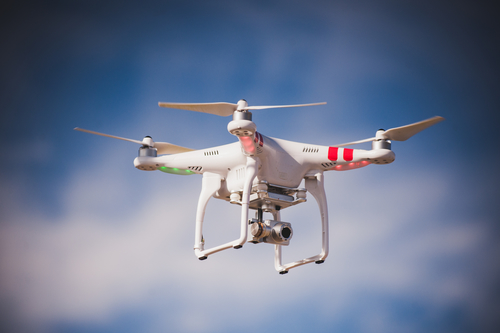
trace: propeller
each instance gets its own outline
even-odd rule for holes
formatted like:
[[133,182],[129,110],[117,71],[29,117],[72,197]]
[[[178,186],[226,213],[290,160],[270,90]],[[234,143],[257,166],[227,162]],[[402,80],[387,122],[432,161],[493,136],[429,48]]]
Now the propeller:
[[382,130],[377,131],[376,136],[372,138],[336,145],[334,147],[340,147],[352,145],[367,142],[382,140],[405,141],[414,135],[435,124],[439,122],[444,120],[444,118],[439,116],[435,116],[426,120],[403,126],[390,129],[386,131]]
[[157,153],[161,155],[162,154],[175,154],[185,152],[193,151],[194,149],[184,147],[175,145],[165,142],[154,142],[149,136],[145,137],[142,141],[125,138],[93,131],[84,129],[75,126],[74,130],[102,136],[131,142],[139,144],[145,146],[153,147],[157,149]]
[[164,107],[187,110],[206,113],[222,116],[230,116],[236,111],[258,110],[265,109],[277,108],[300,107],[306,106],[323,105],[327,102],[306,104],[288,105],[255,106],[249,106],[245,100],[241,100],[236,104],[223,102],[211,103],[178,103],[160,102],[157,104],[161,107]]

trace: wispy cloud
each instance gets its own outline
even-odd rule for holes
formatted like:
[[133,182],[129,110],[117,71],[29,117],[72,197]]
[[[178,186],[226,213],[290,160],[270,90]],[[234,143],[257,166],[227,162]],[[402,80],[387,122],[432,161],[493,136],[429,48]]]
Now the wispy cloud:
[[[461,268],[440,267],[441,262],[456,262],[469,253],[481,254],[481,246],[488,238],[487,231],[470,223],[451,225],[438,220],[420,222],[421,216],[428,217],[447,199],[447,186],[438,175],[416,175],[415,180],[409,180],[405,171],[394,174],[392,179],[384,179],[384,189],[371,179],[373,172],[353,171],[357,174],[327,173],[331,224],[331,256],[321,267],[303,267],[290,272],[288,277],[278,276],[272,265],[272,246],[249,244],[241,250],[213,255],[205,262],[198,262],[192,252],[193,229],[198,187],[193,179],[155,174],[156,178],[167,177],[173,186],[167,190],[153,181],[142,187],[141,194],[132,191],[125,195],[116,194],[135,181],[125,177],[120,169],[111,171],[114,156],[91,158],[85,167],[90,171],[75,170],[68,180],[68,187],[63,191],[67,210],[55,220],[25,210],[21,204],[14,203],[10,208],[13,217],[1,225],[2,262],[0,290],[3,301],[14,306],[17,315],[46,328],[56,322],[107,322],[126,309],[153,306],[159,296],[163,305],[182,304],[164,316],[171,325],[186,331],[215,331],[243,319],[241,310],[254,308],[263,315],[279,304],[309,302],[311,292],[316,295],[315,303],[333,316],[326,321],[343,321],[342,307],[356,307],[361,291],[417,301],[435,307],[437,313],[456,303],[466,307],[474,296],[470,293],[481,289]],[[311,197],[306,210],[296,207],[289,212],[283,211],[283,219],[294,223],[298,240],[285,250],[285,259],[296,260],[318,248],[319,236],[306,226],[320,224],[310,217],[317,215],[314,201]],[[135,209],[125,216],[114,208],[110,211],[103,210],[110,194],[113,201],[121,198]],[[207,228],[219,228],[218,219],[230,221],[238,217],[212,212],[207,215]],[[385,323],[384,314],[366,310],[359,312],[360,317],[375,325]],[[216,230],[227,240],[238,230]],[[161,315],[150,323],[151,327],[165,324]],[[295,304],[284,307],[293,313],[298,310]],[[215,308],[209,305],[216,300],[221,303]],[[223,210],[227,203],[214,203]],[[227,313],[227,319],[220,319],[221,312]],[[233,309],[233,301],[243,308]]]

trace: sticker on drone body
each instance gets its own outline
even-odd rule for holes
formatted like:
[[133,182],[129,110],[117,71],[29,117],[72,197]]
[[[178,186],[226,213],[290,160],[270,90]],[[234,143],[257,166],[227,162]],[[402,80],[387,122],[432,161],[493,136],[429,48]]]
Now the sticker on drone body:
[[254,138],[255,143],[258,143],[260,147],[263,147],[263,137],[259,132],[255,132],[255,140]]
[[332,161],[337,161],[338,157],[338,147],[329,147],[328,154],[328,159]]
[[346,161],[352,161],[353,159],[353,149],[345,148],[344,147],[343,155],[343,159]]
[[[338,147],[329,147],[328,154],[328,159],[331,161],[338,161],[339,149]],[[353,159],[353,149],[345,148],[339,148],[342,149],[343,150],[342,154],[344,162],[345,161],[352,161]]]

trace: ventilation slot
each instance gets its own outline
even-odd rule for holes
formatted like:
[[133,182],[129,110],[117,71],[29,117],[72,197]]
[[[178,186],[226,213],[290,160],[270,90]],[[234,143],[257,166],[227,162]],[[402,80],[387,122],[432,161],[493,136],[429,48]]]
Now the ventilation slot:
[[239,179],[243,179],[245,176],[245,168],[240,168],[236,170],[236,178]]
[[188,166],[188,169],[193,171],[197,171],[198,172],[202,170],[202,166]]
[[218,150],[214,150],[210,151],[205,151],[204,154],[206,156],[212,156],[219,155],[219,154]]
[[317,153],[319,152],[319,148],[309,147],[304,147],[303,150],[303,152],[308,153]]
[[333,167],[336,163],[328,162],[330,163],[322,163],[321,165],[325,168],[329,168]]

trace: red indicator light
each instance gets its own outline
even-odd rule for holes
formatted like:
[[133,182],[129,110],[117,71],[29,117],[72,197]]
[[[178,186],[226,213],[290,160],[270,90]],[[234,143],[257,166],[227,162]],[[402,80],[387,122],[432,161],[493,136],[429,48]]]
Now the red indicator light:
[[255,147],[253,141],[250,137],[246,136],[241,136],[239,137],[241,144],[242,142],[243,149],[244,149],[246,153],[253,154],[255,153]]
[[344,164],[338,165],[332,168],[332,170],[342,171],[351,170],[359,168],[366,166],[370,164],[370,162],[366,161],[362,161],[358,162],[352,162],[348,164]]

